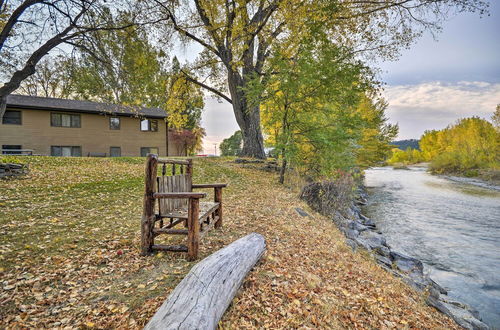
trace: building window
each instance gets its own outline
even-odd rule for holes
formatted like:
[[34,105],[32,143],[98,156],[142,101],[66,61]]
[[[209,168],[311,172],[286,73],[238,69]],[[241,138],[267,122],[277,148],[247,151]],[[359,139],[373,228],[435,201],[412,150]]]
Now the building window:
[[140,121],[140,127],[141,131],[148,131],[157,132],[158,130],[158,122],[157,120],[145,119]]
[[63,127],[80,128],[81,126],[81,119],[79,114],[67,114],[55,113],[51,113],[51,126],[56,127]]
[[110,157],[121,157],[121,147],[110,147]]
[[116,117],[110,117],[109,120],[110,129],[113,130],[120,130],[120,118]]
[[22,150],[22,145],[2,145],[2,154],[7,155],[17,155],[22,154],[21,148]]
[[2,124],[9,124],[16,125],[20,125],[22,124],[21,111],[6,110],[5,112],[2,120]]
[[82,153],[81,151],[81,147],[79,146],[51,146],[51,156],[75,157],[80,157]]
[[154,154],[158,155],[159,154],[158,149],[157,147],[141,147],[141,157],[145,157],[149,154]]

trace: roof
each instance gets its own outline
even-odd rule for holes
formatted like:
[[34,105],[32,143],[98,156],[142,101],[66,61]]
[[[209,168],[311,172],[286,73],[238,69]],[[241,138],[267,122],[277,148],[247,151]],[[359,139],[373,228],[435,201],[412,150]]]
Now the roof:
[[162,118],[168,117],[165,110],[158,108],[148,108],[136,106],[129,106],[105,103],[54,98],[31,96],[12,94],[7,97],[7,108],[31,109],[56,111],[73,112],[99,114],[107,114],[124,116],[137,117]]

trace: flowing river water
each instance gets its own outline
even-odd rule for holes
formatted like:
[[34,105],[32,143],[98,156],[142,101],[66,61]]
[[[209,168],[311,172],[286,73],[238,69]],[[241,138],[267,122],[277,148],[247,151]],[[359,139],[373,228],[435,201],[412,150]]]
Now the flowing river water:
[[393,249],[421,260],[425,264],[425,269],[436,282],[447,289],[450,297],[468,304],[478,310],[483,321],[495,329],[500,329],[500,191],[481,187],[464,182],[457,182],[441,177],[428,174],[423,167],[412,167],[408,170],[395,170],[390,167],[368,169],[366,173],[365,181],[369,194],[369,202],[364,211],[373,219]]

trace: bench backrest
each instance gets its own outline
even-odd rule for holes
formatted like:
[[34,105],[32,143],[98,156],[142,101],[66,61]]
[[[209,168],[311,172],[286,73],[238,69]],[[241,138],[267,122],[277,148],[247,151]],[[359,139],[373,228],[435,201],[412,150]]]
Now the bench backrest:
[[[157,192],[192,192],[192,160],[159,159],[157,163],[161,164],[161,176],[157,176]],[[177,210],[185,208],[188,206],[188,199],[176,199],[164,198],[158,200],[160,215],[165,215],[176,212]]]

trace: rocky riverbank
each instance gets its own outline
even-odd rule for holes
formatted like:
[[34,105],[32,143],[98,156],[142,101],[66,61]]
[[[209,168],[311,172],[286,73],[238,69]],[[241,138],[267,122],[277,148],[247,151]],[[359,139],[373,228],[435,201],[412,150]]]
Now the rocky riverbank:
[[386,270],[404,281],[416,289],[425,293],[427,303],[455,320],[461,326],[466,329],[490,329],[487,325],[480,320],[477,312],[467,305],[449,298],[445,289],[440,286],[424,273],[423,263],[419,260],[395,251],[388,245],[384,236],[378,229],[375,222],[362,214],[361,207],[367,203],[368,195],[361,185],[357,190],[356,196],[348,206],[334,210],[323,206],[332,203],[328,199],[336,199],[335,194],[346,189],[334,189],[329,185],[326,189],[329,193],[324,193],[325,189],[318,189],[319,183],[313,183],[309,189],[306,185],[302,193],[302,198],[306,200],[313,209],[331,217],[338,227],[346,237],[346,242],[354,251],[360,248],[367,250],[375,259],[378,264]]

